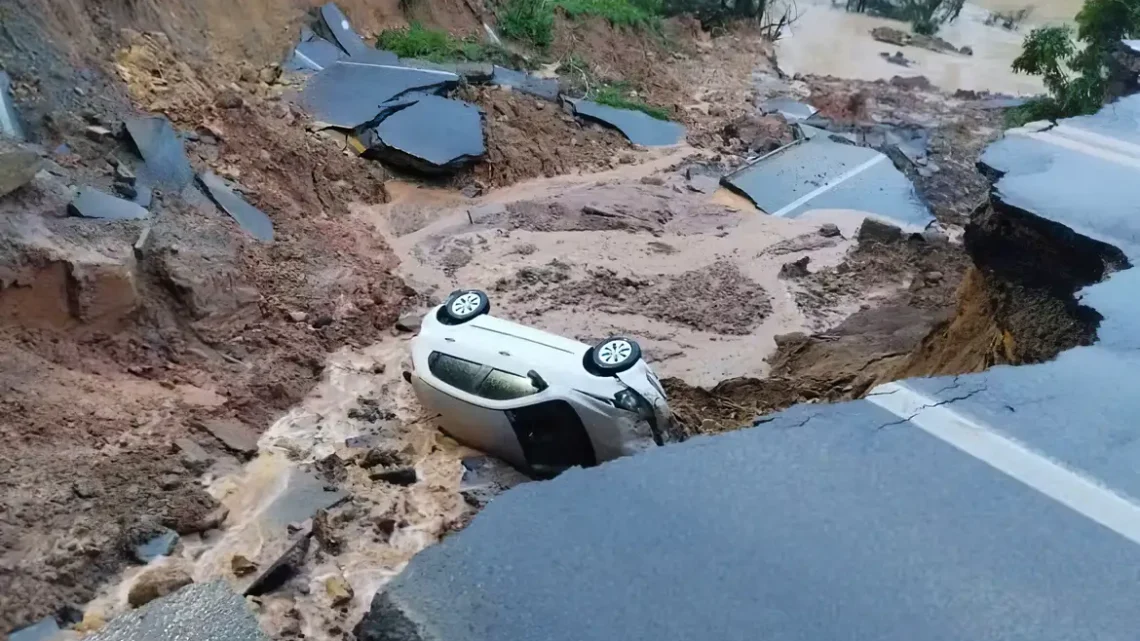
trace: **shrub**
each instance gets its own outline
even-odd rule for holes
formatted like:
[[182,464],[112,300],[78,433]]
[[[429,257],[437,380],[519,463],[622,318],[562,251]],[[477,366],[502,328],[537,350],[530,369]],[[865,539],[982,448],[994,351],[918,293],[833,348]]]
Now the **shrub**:
[[473,38],[459,39],[442,30],[427,28],[418,23],[412,23],[409,27],[383,31],[377,38],[376,47],[394,52],[400,57],[421,59],[437,62],[462,60],[479,62],[486,61],[499,62],[510,58],[510,54],[498,47],[483,43]]

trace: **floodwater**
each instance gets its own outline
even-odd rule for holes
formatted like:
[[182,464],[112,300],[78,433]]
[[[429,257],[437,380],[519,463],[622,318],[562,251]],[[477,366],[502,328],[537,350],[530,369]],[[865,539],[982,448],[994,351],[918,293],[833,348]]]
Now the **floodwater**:
[[[900,47],[873,40],[870,35],[872,28],[884,26],[909,32],[909,25],[902,22],[848,12],[826,0],[796,0],[791,14],[800,16],[786,31],[776,47],[781,70],[788,74],[815,74],[867,80],[888,79],[896,75],[906,77],[925,76],[936,86],[948,91],[963,90],[989,91],[1018,95],[1034,95],[1044,91],[1040,78],[1015,73],[1011,68],[1012,61],[1019,54],[1024,37],[1036,23],[1070,21],[1080,6],[1080,0],[1060,0],[1036,6],[1027,23],[1015,31],[983,24],[992,10],[1007,10],[1027,6],[1017,0],[984,0],[985,6],[966,4],[956,21],[943,26],[938,35],[958,47],[969,46],[974,52],[972,56],[952,53],[941,53],[915,47]],[[887,62],[880,53],[893,54],[898,51],[913,62],[908,68]]]

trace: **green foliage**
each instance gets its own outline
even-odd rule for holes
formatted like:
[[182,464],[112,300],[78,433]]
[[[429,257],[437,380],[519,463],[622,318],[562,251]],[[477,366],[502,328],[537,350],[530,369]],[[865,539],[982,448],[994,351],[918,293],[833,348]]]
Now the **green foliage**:
[[553,9],[553,0],[507,0],[499,7],[498,18],[498,26],[501,34],[506,38],[530,44],[543,50],[552,43],[554,18]]
[[481,42],[474,38],[459,39],[442,30],[427,28],[418,23],[412,23],[409,27],[384,31],[378,36],[376,46],[381,49],[389,50],[403,58],[415,58],[437,62],[460,61],[487,62],[504,62],[510,58],[510,53],[498,47]]
[[922,35],[933,36],[939,30],[939,26],[931,17],[924,17],[920,18],[916,18],[912,23],[912,31],[917,34]]
[[1077,29],[1075,42],[1070,27],[1057,26],[1034,29],[1024,40],[1022,53],[1013,62],[1014,71],[1040,76],[1050,95],[1012,110],[1007,115],[1007,123],[1017,125],[1033,120],[1062,118],[1094,112],[1102,106],[1106,98],[1111,53],[1121,40],[1140,36],[1140,4],[1134,0],[1087,0],[1076,17]]
[[622,83],[615,83],[611,84],[603,84],[586,96],[597,103],[617,108],[640,111],[659,120],[669,120],[668,111],[663,108],[651,105],[631,96],[631,92],[628,86]]
[[609,20],[612,24],[620,26],[648,26],[654,23],[660,11],[660,3],[655,2],[630,0],[556,0],[556,4],[564,10],[570,17],[575,18],[585,16],[597,16]]

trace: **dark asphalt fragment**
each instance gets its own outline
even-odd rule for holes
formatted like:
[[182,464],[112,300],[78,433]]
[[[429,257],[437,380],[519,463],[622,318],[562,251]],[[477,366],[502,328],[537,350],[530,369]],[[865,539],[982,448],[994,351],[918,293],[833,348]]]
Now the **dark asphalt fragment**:
[[85,638],[89,641],[146,641],[150,640],[207,641],[267,641],[245,599],[231,591],[224,581],[189,585],[168,596],[157,599],[144,607],[117,617],[100,630]]
[[137,204],[106,193],[92,187],[86,186],[79,189],[75,197],[68,205],[68,213],[73,216],[91,218],[120,220],[141,219],[149,217],[149,211]]
[[335,44],[321,37],[305,26],[301,31],[300,41],[294,49],[292,56],[285,62],[284,68],[291,71],[320,71],[340,60],[346,58],[347,54]]
[[616,108],[582,99],[569,99],[576,115],[616,129],[633,143],[648,146],[667,146],[679,143],[685,135],[685,128],[680,124],[668,121],[659,120],[639,111]]
[[9,641],[51,641],[57,638],[60,633],[60,628],[55,618],[50,615],[33,624],[10,633],[9,636]]
[[163,531],[146,541],[134,547],[132,552],[135,559],[142,563],[146,564],[161,556],[168,556],[178,542],[179,538],[178,534],[172,530],[164,529]]
[[139,183],[150,185],[177,192],[190,185],[194,177],[194,172],[186,155],[184,144],[167,118],[158,116],[129,119],[125,122],[125,127],[139,153],[145,162],[138,172]]
[[315,119],[329,126],[352,129],[374,121],[382,110],[381,105],[411,91],[434,93],[444,92],[458,84],[458,75],[449,72],[380,65],[360,64],[342,60],[330,66],[311,78],[301,94],[300,101]]
[[209,172],[199,175],[199,180],[212,200],[225,211],[246,231],[258,239],[267,242],[273,240],[274,234],[272,222],[265,213],[249,204],[232,190],[221,178]]
[[302,533],[298,539],[271,565],[251,582],[244,592],[245,596],[260,596],[274,591],[280,588],[299,572],[309,548],[312,532],[310,530]]
[[399,108],[387,114],[383,119],[361,132],[360,138],[366,149],[364,156],[428,173],[443,173],[452,172],[481,159],[486,153],[483,134],[481,110],[474,105],[433,95],[407,96],[411,104],[400,103]]

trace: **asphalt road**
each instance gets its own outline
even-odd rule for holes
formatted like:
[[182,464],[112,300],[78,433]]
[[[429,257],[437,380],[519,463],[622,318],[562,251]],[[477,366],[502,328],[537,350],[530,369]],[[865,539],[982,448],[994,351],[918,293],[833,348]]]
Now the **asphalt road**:
[[[1069,350],[1049,364],[996,368],[977,375],[904,381],[879,387],[865,400],[844,404],[799,406],[763,419],[754,429],[686,443],[517,489],[495,500],[467,529],[422,552],[379,598],[389,616],[364,621],[363,639],[606,641],[618,640],[913,641],[1134,641],[1140,624],[1140,453],[1140,270],[1123,270],[1079,294],[1103,316],[1097,345]],[[1133,265],[1140,255],[1140,100],[1138,96],[1050,130],[1012,132],[988,150],[982,161],[1003,175],[994,189],[1001,201],[1121,249]]]

